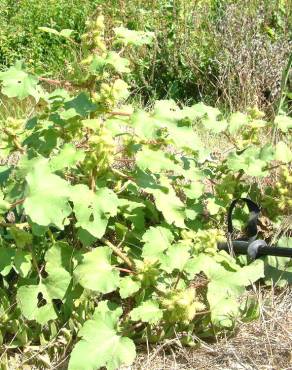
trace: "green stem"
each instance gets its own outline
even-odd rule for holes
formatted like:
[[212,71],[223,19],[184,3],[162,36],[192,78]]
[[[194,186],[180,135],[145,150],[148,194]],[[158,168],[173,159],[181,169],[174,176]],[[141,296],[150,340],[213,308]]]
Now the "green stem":
[[32,263],[39,277],[39,278],[41,282],[42,277],[41,276],[41,272],[38,266],[37,260],[34,253],[33,247],[30,245],[29,244],[29,249],[31,253],[32,259]]
[[277,111],[277,114],[279,114],[285,101],[286,97],[285,91],[287,84],[289,76],[289,72],[292,67],[292,53],[291,53],[286,67],[283,72],[281,83],[280,99]]
[[[289,76],[289,72],[292,66],[292,53],[291,53],[286,67],[283,72],[282,76],[281,85],[280,98],[279,103],[276,114],[279,115],[281,111],[286,98],[285,91],[287,84]],[[277,125],[275,125],[274,128],[273,132],[273,136],[272,141],[275,142],[276,140],[277,129]]]
[[51,230],[49,228],[48,231],[47,231],[52,243],[55,243],[55,239],[53,234]]
[[177,287],[182,275],[182,273],[180,270],[179,273],[178,273],[176,281],[173,288],[175,291]]

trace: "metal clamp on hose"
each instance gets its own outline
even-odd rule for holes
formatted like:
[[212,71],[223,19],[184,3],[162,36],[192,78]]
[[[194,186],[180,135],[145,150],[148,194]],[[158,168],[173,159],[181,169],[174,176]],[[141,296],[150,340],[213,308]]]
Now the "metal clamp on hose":
[[263,240],[255,240],[249,244],[247,250],[247,254],[252,260],[256,259],[259,253],[259,249],[263,247],[267,247],[268,246],[266,242]]

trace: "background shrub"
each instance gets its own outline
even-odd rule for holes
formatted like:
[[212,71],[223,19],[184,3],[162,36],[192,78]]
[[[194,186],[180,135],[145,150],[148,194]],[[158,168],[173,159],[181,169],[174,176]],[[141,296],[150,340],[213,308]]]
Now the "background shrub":
[[157,43],[152,53],[141,56],[136,67],[135,82],[146,98],[153,95],[157,98],[169,97],[185,101],[195,101],[202,100],[213,105],[218,105],[232,111],[255,105],[271,114],[279,98],[281,77],[291,49],[292,6],[290,1],[245,0],[233,1],[214,0],[206,1],[188,0],[143,2],[138,0],[126,1],[116,1],[116,6],[108,7],[104,1],[103,9],[108,17],[108,21],[116,24],[122,21],[128,28],[149,30],[157,33]]
[[76,31],[76,38],[78,42],[78,35],[84,32],[86,19],[93,14],[96,8],[97,0],[84,0],[80,2],[79,0],[37,0],[33,1],[27,0],[0,0],[0,67],[1,69],[12,64],[19,59],[24,59],[35,71],[44,73],[49,71],[53,74],[57,74],[64,73],[64,65],[70,69],[70,63],[76,59],[78,51],[70,42],[39,30],[38,27],[43,26],[54,28],[58,30],[66,29],[72,29]]
[[[292,20],[292,3],[288,0],[155,0],[148,1],[136,0],[114,0],[110,2],[103,0],[85,0],[81,2],[77,0],[34,0],[0,0],[0,69],[9,66],[18,59],[24,59],[35,72],[45,75],[48,71],[55,77],[65,77],[72,69],[72,64],[80,58],[79,35],[84,32],[86,19],[94,16],[97,8],[102,10],[106,17],[106,31],[122,23],[130,29],[155,31],[156,43],[152,48],[144,48],[127,56],[135,62],[134,72],[130,77],[133,95],[144,103],[157,99],[170,98],[190,103],[203,100],[207,103],[229,111],[244,110],[250,106],[256,106],[272,115],[279,99],[282,72],[291,50]],[[59,30],[68,28],[76,30],[74,38],[75,44],[40,31],[39,26],[46,26]],[[108,34],[109,44],[112,35]]]

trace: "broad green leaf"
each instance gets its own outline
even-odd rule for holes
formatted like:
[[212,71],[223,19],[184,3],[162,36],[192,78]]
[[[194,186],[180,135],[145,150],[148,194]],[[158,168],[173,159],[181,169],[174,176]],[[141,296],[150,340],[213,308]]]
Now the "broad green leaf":
[[38,27],[39,30],[44,32],[56,35],[59,35],[60,34],[59,31],[56,30],[52,28],[46,27]]
[[241,320],[244,322],[249,322],[258,319],[260,314],[260,310],[259,301],[257,297],[251,297],[247,296],[246,300],[243,301],[240,307],[241,315]]
[[193,181],[195,182],[191,182],[189,185],[183,186],[183,191],[188,199],[197,199],[203,195],[204,193],[205,185],[197,181]]
[[0,246],[0,273],[2,276],[6,276],[9,273],[13,266],[13,261],[15,254],[16,251],[10,247],[6,247]]
[[99,319],[101,318],[111,326],[115,326],[118,322],[123,313],[123,311],[122,307],[113,302],[106,300],[104,300],[99,302],[97,307],[95,309],[92,319]]
[[253,128],[258,129],[266,127],[268,125],[267,121],[260,119],[253,119],[253,120],[249,122],[249,126]]
[[186,217],[188,220],[192,220],[194,221],[200,213],[197,209],[193,208],[188,208],[185,210],[186,216]]
[[73,263],[74,251],[72,247],[66,242],[60,241],[56,241],[48,250],[45,256],[46,266],[45,268],[47,273],[52,274],[53,274],[55,269],[58,268],[63,268],[69,272],[72,271]]
[[161,185],[156,177],[152,174],[144,172],[138,169],[135,175],[135,185],[133,184],[137,189],[141,188],[146,192],[153,194],[157,191],[162,191],[167,192],[168,188],[165,186]]
[[88,231],[81,228],[79,228],[77,234],[77,236],[83,245],[87,247],[92,245],[96,240],[97,239],[88,232]]
[[281,247],[292,248],[292,237],[286,237],[284,236],[280,238],[277,243],[277,246]]
[[70,99],[70,93],[65,89],[58,88],[54,90],[46,95],[45,98],[50,104],[58,103],[62,103],[66,100]]
[[72,277],[70,273],[63,268],[58,267],[56,266],[49,275],[49,276],[44,279],[43,282],[44,285],[48,294],[51,299],[55,299],[64,300],[68,291],[68,288],[70,284]]
[[153,140],[157,138],[158,136],[158,131],[161,126],[159,122],[159,121],[152,117],[146,112],[141,110],[137,110],[131,117],[131,121],[130,122],[134,129],[136,134],[140,137],[140,138],[148,140]]
[[155,204],[158,210],[161,211],[165,219],[169,224],[173,224],[178,227],[184,228],[185,226],[184,222],[186,218],[185,208],[184,204],[178,197],[175,193],[174,189],[172,187],[166,179],[161,179],[161,184],[166,187],[167,187],[168,191],[166,192],[159,190],[152,190],[152,194],[154,195],[155,200]]
[[39,95],[39,91],[37,87],[38,83],[38,78],[25,72],[21,62],[17,62],[14,66],[10,67],[7,71],[0,72],[0,81],[2,81],[2,93],[10,98],[15,97],[21,100],[29,96],[33,96],[37,100]]
[[83,127],[88,128],[91,130],[95,131],[100,129],[101,128],[102,120],[100,119],[85,119],[81,121],[83,122],[82,123]]
[[268,256],[265,261],[265,284],[280,287],[284,287],[290,284],[292,284],[292,266],[289,266],[289,261],[283,261],[283,257],[278,258],[273,256]]
[[94,104],[84,92],[83,92],[79,94],[79,95],[72,99],[66,102],[64,106],[66,110],[71,109],[71,108],[75,110],[76,114],[83,117],[87,117],[88,114],[95,111],[97,108],[96,104]]
[[272,145],[268,143],[261,148],[260,152],[260,156],[259,158],[264,161],[268,163],[275,159],[275,147]]
[[57,155],[52,158],[49,164],[52,172],[58,171],[67,168],[75,167],[78,162],[82,162],[85,157],[85,153],[83,151],[77,150],[76,149],[72,144],[65,144],[64,146]]
[[107,247],[97,247],[93,251],[83,254],[81,261],[75,269],[74,272],[74,276],[77,282],[85,288],[100,292],[106,294],[115,290],[116,290],[119,285],[119,273],[114,268],[111,264],[111,257],[112,251]]
[[193,106],[191,109],[197,113],[197,117],[201,119],[205,129],[210,131],[211,132],[218,133],[224,131],[227,127],[228,124],[226,120],[217,120],[218,116],[222,113],[218,109],[210,106],[208,106],[201,102]]
[[[8,316],[7,314],[11,308],[11,307],[7,292],[4,289],[0,288],[0,318],[1,316],[2,326],[4,322],[5,324],[5,315],[6,317]],[[0,335],[1,337],[1,333]]]
[[291,150],[285,142],[281,141],[279,141],[276,146],[275,155],[275,159],[282,162],[287,163],[291,161],[292,161],[292,152]]
[[154,117],[160,121],[164,125],[170,122],[176,123],[186,117],[185,116],[184,114],[175,102],[174,100],[159,100],[154,103],[156,104],[155,105],[153,111]]
[[173,160],[168,157],[162,150],[152,150],[146,147],[137,153],[136,158],[136,164],[142,171],[149,170],[154,173],[159,173],[165,171],[181,172],[181,169],[178,164],[175,164]]
[[208,276],[210,272],[210,270],[214,269],[217,270],[218,263],[213,258],[206,254],[202,253],[198,254],[200,255],[190,258],[187,262],[184,267],[184,271],[188,274],[189,279],[194,279],[195,275],[201,272],[203,272]]
[[228,156],[227,161],[227,165],[231,170],[236,171],[243,170],[246,175],[259,177],[263,177],[267,175],[267,172],[263,169],[267,166],[267,162],[260,159],[260,150],[255,147],[251,147],[246,149],[243,153],[239,154],[239,155],[233,152]]
[[115,193],[111,189],[103,188],[98,189],[95,193],[89,189],[86,185],[79,184],[72,187],[70,197],[74,205],[74,212],[77,219],[77,224],[75,225],[87,231],[96,238],[100,238],[104,235],[108,222],[109,217],[113,217],[117,214],[118,204],[118,199]]
[[32,235],[32,234],[26,231],[21,229],[16,226],[13,226],[9,228],[9,232],[14,240],[18,248],[23,248],[26,246],[31,245],[33,240]]
[[57,318],[53,304],[53,299],[64,299],[72,277],[69,272],[71,265],[72,248],[67,243],[61,242],[57,242],[46,252],[45,259],[46,263],[45,268],[48,275],[42,282],[37,285],[25,285],[18,288],[17,295],[17,301],[23,315],[29,320],[34,320],[41,324],[44,324],[48,321]]
[[17,293],[17,303],[22,313],[26,319],[30,320],[34,320],[42,325],[46,323],[50,320],[53,320],[57,318],[57,316],[52,303],[51,298],[44,284],[40,284],[38,285],[25,285],[18,288]]
[[141,286],[141,283],[138,281],[133,280],[133,278],[129,276],[128,276],[121,278],[119,285],[119,290],[121,298],[123,299],[127,298],[131,296],[135,293],[138,292]]
[[10,208],[10,203],[4,200],[4,196],[2,191],[0,189],[0,214],[3,214],[7,212]]
[[155,324],[159,322],[162,319],[163,315],[163,311],[159,308],[159,304],[156,301],[152,300],[147,300],[149,301],[144,301],[141,305],[133,309],[130,313],[130,318],[134,321],[138,321],[147,322],[151,324]]
[[176,124],[171,123],[167,125],[167,129],[169,133],[169,135],[173,142],[178,148],[191,150],[194,151],[201,151],[204,147],[198,135],[194,131],[192,127],[181,126],[177,126]]
[[204,118],[204,117],[208,119],[216,120],[218,115],[220,115],[221,112],[216,108],[206,105],[202,102],[196,104],[191,107],[187,107],[183,108],[183,111],[190,112],[189,117],[189,118],[193,119],[198,118]]
[[68,121],[74,118],[79,116],[79,115],[75,108],[70,108],[66,110],[60,112],[59,115],[61,119],[61,120],[66,121]]
[[142,253],[143,257],[159,258],[162,252],[170,247],[172,241],[173,241],[174,237],[170,230],[160,226],[155,227],[150,227],[144,234],[142,240],[145,243],[143,249]]
[[61,36],[65,38],[70,38],[75,31],[71,29],[63,29],[59,32],[60,36]]
[[116,79],[113,84],[111,89],[111,93],[113,97],[116,101],[121,101],[125,99],[129,96],[130,93],[128,87],[129,89],[129,86],[124,80],[120,79]]
[[114,51],[110,51],[112,52],[109,52],[106,59],[106,63],[112,65],[117,72],[120,73],[129,73],[130,71],[129,67],[130,63],[128,59],[122,57],[117,53]]
[[49,169],[48,163],[47,159],[41,156],[32,157],[31,159],[28,154],[24,154],[20,159],[17,165],[19,172],[19,173],[23,179],[26,176],[36,168],[45,166]]
[[162,121],[176,122],[184,119],[193,120],[200,118],[208,120],[216,120],[218,116],[221,112],[216,108],[208,106],[201,102],[194,105],[190,107],[184,107],[180,109],[174,100],[159,100],[155,102],[154,111],[154,116]]
[[142,231],[145,229],[145,216],[143,208],[145,208],[145,204],[131,201],[127,199],[125,199],[119,198],[119,207],[125,219],[131,221],[135,229]]
[[140,31],[130,30],[122,26],[114,28],[114,31],[116,36],[116,40],[121,43],[127,46],[128,45],[132,45],[136,46],[147,45],[151,44],[154,38],[154,33],[152,32],[146,32]]
[[220,202],[215,198],[209,197],[207,200],[206,207],[211,216],[216,215],[219,213],[220,209],[222,209],[222,205],[220,205]]
[[207,297],[210,307],[212,321],[214,325],[225,327],[229,327],[233,325],[233,320],[239,313],[239,309],[240,307],[238,301],[239,297],[244,293],[245,288],[264,276],[264,266],[263,261],[257,260],[251,264],[242,268],[235,272],[228,271],[218,265],[216,269],[209,270],[208,277],[210,281],[208,285],[208,290]]
[[195,181],[202,181],[204,180],[206,176],[202,170],[200,170],[199,166],[196,162],[193,156],[189,157],[182,156],[180,159],[182,163],[181,164],[183,167],[182,174],[186,180],[188,180],[192,182]]
[[19,250],[18,250],[15,255],[14,260],[14,267],[17,273],[22,277],[26,277],[30,271],[32,266],[31,262],[32,258],[31,253],[27,251]]
[[198,135],[191,126],[179,125],[179,122],[188,117],[189,111],[184,110],[180,110],[180,109],[173,100],[161,100],[156,102],[154,108],[153,117],[158,120],[161,128],[165,128],[169,134],[169,138],[178,148],[195,151],[202,151],[204,147]]
[[107,62],[107,61],[105,57],[97,55],[94,55],[90,64],[89,69],[92,75],[93,74],[94,74],[98,76],[103,73],[105,66],[106,68]]
[[288,132],[288,130],[292,128],[292,118],[288,116],[284,115],[279,115],[275,118],[274,122],[277,127],[283,132]]
[[122,366],[128,366],[132,364],[135,358],[136,354],[134,342],[128,338],[120,336],[116,329],[118,318],[110,312],[100,312],[96,311],[94,315],[93,319],[86,321],[78,334],[82,338],[75,346],[71,354],[68,370],[93,370],[105,367],[110,370],[118,369]]
[[166,252],[161,258],[161,263],[160,265],[162,269],[168,273],[170,273],[177,269],[177,270],[182,271],[190,258],[189,247],[181,244],[176,244],[171,246],[170,246]]
[[66,38],[70,38],[75,31],[71,29],[63,29],[60,31],[58,31],[52,28],[46,27],[38,27],[39,30],[44,32],[58,36],[60,36]]
[[46,262],[45,269],[49,276],[42,281],[45,285],[51,298],[63,300],[64,299],[72,278],[71,274],[73,265],[72,267],[73,249],[65,242],[57,242],[50,247],[50,249],[46,252],[45,259]]
[[[232,284],[246,287],[250,285],[260,279],[264,277],[264,264],[262,260],[257,260],[246,266],[240,268],[236,271],[235,272],[231,272],[232,276],[231,280]],[[216,272],[212,271],[209,274],[209,278],[211,279],[220,280],[224,278],[218,274],[218,276],[216,276]],[[229,275],[229,271],[225,271],[226,274]]]
[[240,265],[237,262],[230,254],[225,251],[221,250],[211,257],[215,260],[215,261],[219,263],[225,268],[228,270],[233,271],[237,271],[240,269]]
[[247,115],[240,112],[236,112],[236,113],[231,114],[229,121],[229,131],[232,135],[236,134],[237,131],[244,126],[246,126],[248,123],[248,119]]
[[67,39],[68,38],[70,38],[75,31],[67,28],[65,28],[59,32],[53,28],[47,27],[38,27],[39,30],[44,32],[49,33],[53,35],[64,37]]
[[[292,284],[292,273],[291,258],[283,257],[267,256],[264,261],[265,265],[265,283],[269,285],[273,284],[275,286],[284,287],[288,284]],[[292,248],[292,237],[283,237],[278,240],[277,246],[287,248]]]
[[67,182],[57,175],[51,173],[47,161],[44,159],[32,164],[32,168],[26,177],[26,179],[28,186],[28,193],[23,205],[26,213],[31,219],[35,223],[42,226],[54,225],[60,229],[63,229],[67,217],[71,214],[72,210],[69,204],[70,186]]
[[203,119],[203,122],[205,129],[216,134],[226,130],[228,124],[226,120],[217,120],[214,118],[207,118]]
[[30,222],[31,226],[31,230],[33,235],[37,236],[41,236],[43,237],[48,230],[50,228],[43,226],[37,225],[36,223]]
[[[1,165],[0,168],[0,186],[3,187],[7,182],[9,178],[12,173],[12,167],[8,165]],[[6,203],[2,204],[2,199],[3,201],[4,196],[2,191],[0,191],[0,195],[1,200],[0,207],[0,212],[2,209],[4,210],[5,207],[8,206]],[[4,208],[2,207],[4,206]]]

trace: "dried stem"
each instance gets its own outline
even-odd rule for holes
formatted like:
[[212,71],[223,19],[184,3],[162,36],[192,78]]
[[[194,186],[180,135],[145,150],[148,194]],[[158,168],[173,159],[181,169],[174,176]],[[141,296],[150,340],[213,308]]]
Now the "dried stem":
[[6,129],[4,128],[3,130],[6,135],[12,138],[13,143],[17,150],[22,154],[26,153],[25,152],[25,149],[22,147],[17,138],[17,136],[11,133]]
[[129,266],[132,271],[135,267],[134,264],[119,248],[113,244],[108,240],[104,238],[102,238],[101,241],[113,250],[115,254],[119,257]]
[[30,225],[27,223],[18,223],[20,224],[15,223],[11,223],[1,222],[0,225],[2,227],[8,228],[12,227],[16,227],[20,229],[29,228]]
[[17,205],[22,204],[24,203],[25,199],[25,198],[18,200],[10,205],[10,209],[9,207],[10,210],[16,207]]
[[114,112],[109,112],[110,115],[115,115],[126,116],[130,117],[132,114],[133,113],[124,112],[112,111]]

